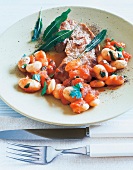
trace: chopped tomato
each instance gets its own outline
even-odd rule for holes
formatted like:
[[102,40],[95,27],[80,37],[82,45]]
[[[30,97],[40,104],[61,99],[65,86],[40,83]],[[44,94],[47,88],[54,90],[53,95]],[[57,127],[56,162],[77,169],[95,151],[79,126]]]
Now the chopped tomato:
[[47,72],[49,76],[53,75],[55,71],[51,65],[48,65],[46,71],[47,69]]
[[65,66],[65,71],[75,70],[76,69],[81,65],[80,58],[73,60],[67,63],[66,68]]
[[63,85],[67,87],[67,86],[71,86],[72,79],[70,78],[66,79],[64,82],[63,80]]
[[35,58],[36,61],[40,61],[42,64],[42,66],[48,66],[48,62],[45,52],[41,50],[42,51],[39,51],[34,54]]
[[77,68],[79,69],[69,71],[69,76],[70,78],[74,78],[78,77],[86,80],[89,82],[91,79],[92,78],[90,73],[90,69],[87,65],[83,65],[79,67]]
[[105,45],[104,48],[108,48],[114,50],[115,50],[115,47],[111,45]]
[[77,78],[71,81],[73,82],[71,83],[73,86],[79,83],[83,83],[84,81],[84,79],[82,78]]
[[125,48],[125,44],[122,42],[118,42],[113,40],[113,41],[110,42],[110,46],[111,45],[115,46],[116,44],[116,46]]
[[88,104],[92,101],[98,97],[99,93],[98,91],[91,89],[87,94],[84,99]]
[[122,53],[122,54],[124,57],[127,62],[132,56],[130,55],[132,54],[130,54],[123,50]]
[[34,63],[35,62],[35,58],[34,55],[30,55],[29,58],[30,56],[30,63]]
[[107,85],[112,86],[118,86],[124,84],[125,78],[122,76],[116,75],[113,75],[109,76],[105,82]]
[[81,89],[82,97],[84,98],[91,89],[90,85],[85,83],[83,83],[83,88]]
[[78,113],[78,114],[85,111],[89,109],[89,106],[82,98],[77,100],[76,101],[71,103],[70,106],[72,108],[73,112]]
[[56,67],[56,65],[55,61],[49,58],[47,58],[48,62],[48,65],[52,66],[55,70]]
[[110,38],[106,38],[105,41],[106,42],[110,42],[112,40]]
[[63,87],[60,91],[60,95],[59,93],[61,101],[64,105],[66,105],[70,104],[70,102],[64,98],[63,93],[63,89],[64,89]]
[[45,71],[41,71],[39,72],[40,76],[40,80],[42,81],[40,81],[43,88],[44,86],[44,82],[50,79],[50,78],[47,73],[47,71],[43,70]]

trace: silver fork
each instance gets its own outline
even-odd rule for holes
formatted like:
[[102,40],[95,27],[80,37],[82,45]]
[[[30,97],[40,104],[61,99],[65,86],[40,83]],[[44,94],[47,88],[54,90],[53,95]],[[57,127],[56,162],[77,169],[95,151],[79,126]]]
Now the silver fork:
[[82,147],[75,148],[69,149],[54,149],[53,147],[49,146],[33,146],[20,144],[12,143],[8,143],[13,147],[7,147],[9,151],[8,152],[9,156],[7,156],[7,157],[22,161],[31,163],[40,164],[47,164],[51,162],[58,156],[62,154],[73,154],[88,155],[91,157],[104,157],[129,156],[133,156],[133,144],[129,143],[123,143],[125,144],[118,143],[112,144],[92,144]]
[[[58,156],[62,154],[74,154],[89,155],[89,146],[80,147],[76,148],[68,149],[54,149],[53,147],[49,146],[33,146],[20,144],[12,143],[7,143],[9,144],[13,147],[7,147],[9,151],[6,152],[8,153],[7,157],[17,160],[32,163],[39,164],[43,164],[45,165],[51,162]],[[14,157],[15,156],[17,157]]]

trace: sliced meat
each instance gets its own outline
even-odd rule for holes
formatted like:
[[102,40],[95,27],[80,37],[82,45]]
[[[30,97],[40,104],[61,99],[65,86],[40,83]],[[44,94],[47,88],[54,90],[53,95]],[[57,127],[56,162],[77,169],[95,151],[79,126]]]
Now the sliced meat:
[[95,49],[94,49],[89,52],[87,52],[82,55],[81,55],[84,50],[86,45],[89,44],[94,37],[94,35],[92,31],[84,24],[78,24],[76,21],[72,20],[67,20],[61,24],[60,30],[74,30],[70,38],[71,39],[67,39],[65,46],[65,52],[67,57],[63,59],[62,63],[59,66],[56,70],[55,77],[56,78],[63,82],[64,80],[68,78],[68,74],[65,70],[65,67],[68,62],[79,57],[80,57],[82,64],[87,64],[91,67],[94,67],[92,66],[96,65],[96,53]]
[[65,51],[66,45],[68,41],[68,40],[67,38],[64,42],[58,43],[55,47],[55,51],[59,53]]

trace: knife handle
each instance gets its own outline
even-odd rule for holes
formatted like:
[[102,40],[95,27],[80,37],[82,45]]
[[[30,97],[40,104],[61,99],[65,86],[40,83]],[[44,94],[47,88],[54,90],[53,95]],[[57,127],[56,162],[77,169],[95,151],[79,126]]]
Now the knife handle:
[[121,156],[119,157],[126,156],[133,156],[133,144],[91,144],[90,147],[90,157],[116,157]]
[[114,125],[103,125],[105,124],[101,125],[91,126],[89,128],[89,136],[92,137],[133,137],[133,125],[116,125],[118,126]]

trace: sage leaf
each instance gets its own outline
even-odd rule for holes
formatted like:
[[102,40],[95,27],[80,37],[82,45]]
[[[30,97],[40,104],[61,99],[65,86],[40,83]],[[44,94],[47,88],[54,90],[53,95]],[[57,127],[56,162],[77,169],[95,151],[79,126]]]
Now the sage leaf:
[[41,12],[40,10],[38,19],[35,25],[35,27],[33,31],[32,41],[36,41],[38,39],[42,29],[42,21]]
[[106,34],[107,30],[102,30],[98,35],[94,37],[92,41],[87,45],[86,44],[85,51],[86,52],[87,52],[91,50],[97,46],[104,38]]
[[64,22],[67,18],[68,14],[70,13],[71,9],[69,8],[68,10],[64,12],[59,16],[48,26],[44,32],[43,36],[43,40],[46,41],[52,36],[50,35],[52,35],[57,32],[62,22]]
[[44,44],[37,50],[35,52],[40,50],[47,51],[53,47],[57,44],[64,41],[65,39],[70,37],[73,32],[73,30],[69,31],[71,30],[62,30],[58,32],[50,38],[49,37],[48,42],[47,40],[45,44]]
[[107,30],[105,29],[103,30],[93,38],[91,42],[88,44],[86,46],[84,50],[79,57],[80,57],[86,52],[88,52],[95,48],[104,38],[107,32]]

